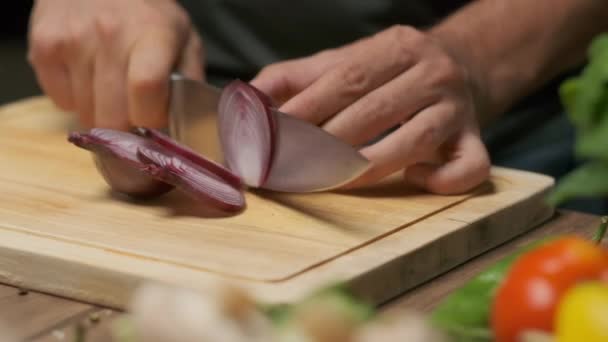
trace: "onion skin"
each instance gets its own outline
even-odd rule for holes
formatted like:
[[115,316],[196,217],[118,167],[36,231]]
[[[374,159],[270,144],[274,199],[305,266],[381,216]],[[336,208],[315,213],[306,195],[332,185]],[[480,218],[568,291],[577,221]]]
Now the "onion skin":
[[137,134],[150,139],[155,142],[173,152],[187,159],[195,164],[216,174],[234,187],[239,188],[244,187],[241,178],[222,166],[200,155],[188,147],[179,143],[157,130],[140,127],[136,129]]
[[135,158],[130,158],[127,152],[121,150],[115,146],[109,141],[97,136],[93,133],[98,131],[92,130],[90,134],[86,134],[74,132],[69,134],[68,141],[80,147],[88,150],[94,153],[94,160],[97,168],[110,188],[115,191],[137,199],[147,199],[159,196],[172,190],[173,186],[149,176],[143,169],[145,165]]
[[240,189],[233,186],[211,171],[200,167],[189,160],[177,154],[173,154],[159,145],[154,146],[142,146],[138,149],[137,156],[146,166],[146,171],[158,179],[166,182],[175,186],[196,200],[211,204],[215,207],[224,211],[241,211],[245,206],[245,200],[243,194]]

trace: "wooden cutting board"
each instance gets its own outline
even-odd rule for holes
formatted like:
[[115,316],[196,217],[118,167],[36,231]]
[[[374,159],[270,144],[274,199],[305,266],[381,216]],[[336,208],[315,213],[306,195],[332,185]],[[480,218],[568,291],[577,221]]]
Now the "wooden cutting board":
[[213,216],[199,205],[177,192],[146,202],[129,201],[111,193],[95,168],[90,154],[68,143],[65,138],[72,124],[72,117],[54,108],[46,98],[37,97],[0,107],[0,281],[11,284],[119,308],[125,306],[131,292],[141,281],[156,280],[199,289],[212,281],[227,281],[247,288],[261,300],[273,302],[293,300],[333,281],[348,281],[359,294],[378,303],[443,272],[531,228],[551,215],[552,210],[543,204],[542,198],[554,181],[547,176],[493,167],[491,181],[466,195],[440,196],[418,192],[403,185],[397,175],[371,188],[350,192],[297,195],[258,192],[246,194],[248,209],[239,215],[224,217]]

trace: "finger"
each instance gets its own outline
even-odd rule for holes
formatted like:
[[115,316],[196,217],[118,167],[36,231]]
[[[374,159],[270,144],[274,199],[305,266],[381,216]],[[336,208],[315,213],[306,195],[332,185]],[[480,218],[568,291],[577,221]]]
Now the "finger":
[[448,162],[442,165],[430,165],[424,164],[414,165],[408,168],[405,172],[405,177],[407,181],[431,192],[439,194],[456,194],[466,192],[485,181],[489,176],[491,163],[486,149],[478,135],[472,132],[465,132],[456,139]]
[[126,37],[120,34],[119,22],[109,15],[107,15],[98,19],[97,27],[100,46],[94,64],[94,74],[93,89],[95,98],[94,103],[94,108],[95,126],[99,127],[126,130],[130,127],[129,123],[126,90],[126,79],[128,56],[128,48],[125,42]]
[[[132,124],[138,126],[157,128],[165,127],[167,123],[167,110],[169,98],[169,77],[177,63],[179,49],[182,45],[176,33],[165,30],[155,30],[150,32],[137,41],[132,50],[128,66],[128,91],[129,117]],[[196,69],[190,65],[195,62],[190,62],[189,68]]]
[[366,173],[347,186],[349,188],[362,186],[373,183],[407,166],[429,158],[434,155],[439,147],[461,126],[457,123],[460,119],[455,111],[451,102],[441,102],[425,109],[420,112],[409,121],[378,142],[361,150],[362,154],[371,161],[372,165]]
[[380,87],[372,91],[328,120],[323,126],[326,131],[353,145],[360,145],[368,142],[395,125],[408,120],[417,112],[439,101],[440,95],[436,87],[425,87],[424,83],[428,75],[428,69],[425,64],[420,63],[404,73]]
[[186,77],[197,80],[204,80],[204,71],[203,67],[204,63],[204,58],[202,44],[199,36],[195,31],[191,31],[190,35],[182,54],[178,69]]
[[68,58],[70,67],[70,75],[71,91],[74,102],[74,109],[78,114],[81,125],[85,128],[92,128],[94,125],[94,114],[95,110],[94,106],[93,79],[95,55],[95,42],[91,41],[93,38],[89,35],[86,42],[81,40],[78,44],[82,44],[79,49],[74,49]]
[[[65,29],[69,32],[69,43],[64,55],[68,65],[70,77],[71,92],[74,103],[74,111],[78,114],[80,123],[85,128],[92,128],[94,125],[94,109],[93,78],[95,55],[97,45],[94,28],[90,25],[86,24],[88,20],[82,18],[90,18],[91,9],[89,4],[85,2],[79,2],[68,6],[64,9],[71,20]],[[78,21],[73,18],[80,18]]]
[[272,98],[277,103],[282,104],[300,92],[311,84],[327,70],[341,61],[342,57],[335,50],[326,50],[310,57],[272,64],[264,68],[260,72],[250,83]]
[[65,22],[67,11],[57,10],[65,6],[65,0],[55,1],[36,1],[33,8],[28,26],[28,61],[34,70],[37,81],[43,91],[54,103],[59,108],[70,111],[74,109],[74,102],[72,96],[69,70],[64,58],[67,47],[68,40],[60,24]]
[[28,60],[34,70],[37,81],[45,94],[60,108],[66,110],[72,110],[74,106],[72,97],[69,70],[64,60],[64,54],[66,42],[59,33],[45,27],[34,27],[30,33],[28,55]]
[[72,95],[72,88],[68,68],[62,63],[53,64],[51,63],[36,63],[34,66],[35,73],[37,81],[43,91],[53,102],[56,106],[64,110],[69,111],[74,110],[74,101]]
[[72,96],[74,100],[74,109],[79,117],[80,124],[85,128],[93,128],[95,121],[94,114],[95,110],[94,103],[93,87],[94,57],[89,61],[83,60],[74,65],[70,74],[71,78],[72,91]]
[[384,36],[364,42],[368,45],[366,49],[357,49],[352,55],[316,80],[309,86],[282,106],[280,110],[318,125],[368,93],[382,85],[408,69],[416,62],[413,55],[405,52],[403,48],[393,40],[388,40]]

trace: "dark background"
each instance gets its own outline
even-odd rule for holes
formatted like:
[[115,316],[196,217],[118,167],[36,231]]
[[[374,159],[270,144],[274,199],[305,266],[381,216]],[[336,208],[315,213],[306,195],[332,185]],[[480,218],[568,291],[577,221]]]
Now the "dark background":
[[5,1],[0,4],[0,104],[1,104],[41,93],[40,89],[37,84],[34,74],[26,59],[27,53],[27,28],[29,20],[29,16],[33,1],[27,1],[20,0],[16,1]]

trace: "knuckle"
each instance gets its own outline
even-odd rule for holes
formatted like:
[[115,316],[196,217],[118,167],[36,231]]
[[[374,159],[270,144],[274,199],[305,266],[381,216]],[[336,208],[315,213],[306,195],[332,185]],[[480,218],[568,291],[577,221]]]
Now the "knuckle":
[[102,39],[106,41],[111,40],[115,38],[120,34],[121,24],[119,18],[115,15],[109,12],[102,12],[96,16],[94,21],[95,25],[95,29],[97,33]]
[[398,25],[388,29],[385,44],[389,45],[389,51],[395,56],[391,56],[398,65],[410,65],[415,62],[416,55],[418,54],[420,42],[417,40],[425,39],[425,35],[414,28],[408,26]]
[[457,81],[463,81],[463,74],[462,70],[458,64],[450,57],[445,56],[439,59],[439,65],[438,67],[441,72],[448,80]]
[[484,147],[484,149],[483,153],[480,153],[478,161],[476,166],[476,170],[478,171],[480,178],[484,179],[484,180],[488,178],[490,174],[491,170],[491,161]]
[[379,96],[370,101],[360,101],[356,102],[361,104],[359,108],[359,117],[367,116],[369,118],[365,121],[376,123],[376,124],[384,122],[387,118],[392,116],[398,114],[397,105],[393,97],[389,97]]
[[421,128],[417,141],[417,144],[422,148],[427,148],[435,146],[439,140],[440,131],[437,126],[437,125],[430,123]]
[[276,80],[280,84],[288,86],[290,84],[289,80],[293,66],[293,62],[281,62],[266,66],[261,70],[258,77],[263,78]]
[[141,95],[157,94],[160,95],[164,88],[166,84],[166,79],[162,76],[151,73],[146,74],[141,74],[129,75],[128,85],[130,92],[136,96]]
[[436,152],[439,145],[439,135],[440,133],[438,128],[431,125],[427,125],[421,128],[415,133],[415,139],[412,140],[415,141],[415,144],[410,151],[408,159],[416,161],[424,160],[426,158],[430,155],[432,155]]
[[405,25],[395,25],[389,29],[389,33],[390,39],[396,43],[403,44],[403,42],[407,42],[411,45],[415,46],[420,44],[426,41],[426,35],[425,35],[414,27]]
[[400,41],[401,40],[406,39],[412,35],[415,35],[418,31],[412,27],[411,26],[403,25],[392,25],[387,31],[387,33],[390,38],[391,39]]
[[344,84],[344,92],[348,94],[354,94],[352,95],[360,94],[365,91],[368,87],[370,80],[366,72],[365,67],[357,63],[353,63],[345,67],[340,71],[340,75]]
[[46,30],[38,28],[32,32],[30,39],[29,56],[30,62],[37,63],[59,58],[66,44],[67,38],[62,34],[54,30]]
[[466,79],[465,75],[462,69],[454,60],[447,56],[443,56],[436,59],[434,63],[430,66],[433,72],[429,74],[434,76],[430,77],[431,86],[443,86],[447,84],[457,84],[464,83]]
[[400,43],[402,44],[395,44],[395,52],[396,56],[395,56],[397,64],[399,65],[403,65],[404,66],[413,64],[415,60],[415,56],[413,52],[411,47],[409,45]]
[[68,36],[66,40],[67,46],[72,49],[76,49],[83,44],[87,37],[87,29],[84,25],[75,23],[69,26]]
[[261,69],[259,74],[268,77],[272,77],[272,76],[280,74],[280,69],[281,71],[284,67],[280,62],[279,64],[275,64],[269,65],[266,66]]
[[197,35],[195,35],[194,39],[191,40],[191,48],[194,54],[195,54],[198,56],[202,56],[203,54],[203,44],[201,38]]
[[182,27],[183,27],[187,28],[192,26],[192,23],[190,17],[186,11],[183,8],[179,7],[178,8],[175,15],[176,24]]
[[465,111],[466,105],[459,101],[453,97],[446,97],[441,103],[442,108],[445,112],[444,116],[445,116],[444,120],[450,124],[455,124],[459,123],[462,118],[463,114]]

